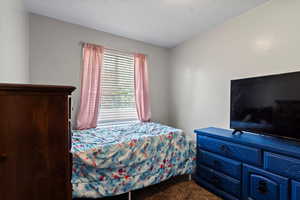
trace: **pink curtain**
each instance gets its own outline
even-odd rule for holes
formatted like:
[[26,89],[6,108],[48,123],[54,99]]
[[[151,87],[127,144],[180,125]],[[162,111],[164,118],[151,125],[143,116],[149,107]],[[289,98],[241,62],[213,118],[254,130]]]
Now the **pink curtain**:
[[150,102],[149,85],[148,76],[148,69],[146,56],[141,54],[135,54],[134,58],[135,76],[135,96],[137,108],[138,119],[143,122],[147,122],[150,121],[151,117]]
[[79,111],[77,115],[77,121],[76,128],[80,130],[92,128],[96,128],[97,124],[98,111],[100,100],[100,73],[102,65],[103,59],[103,51],[104,51],[103,47],[89,44],[84,44],[83,49],[82,59],[83,65],[81,85],[81,89],[80,104]]

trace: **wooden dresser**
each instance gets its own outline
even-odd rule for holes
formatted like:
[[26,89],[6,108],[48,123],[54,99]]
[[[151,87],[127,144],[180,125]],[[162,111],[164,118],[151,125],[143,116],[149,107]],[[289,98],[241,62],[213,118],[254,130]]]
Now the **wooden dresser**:
[[75,89],[74,87],[64,86],[22,85],[20,84],[0,84],[0,200],[72,200],[71,175],[71,156],[69,152],[71,144],[71,139],[69,129],[70,111],[69,113],[70,101],[69,97]]

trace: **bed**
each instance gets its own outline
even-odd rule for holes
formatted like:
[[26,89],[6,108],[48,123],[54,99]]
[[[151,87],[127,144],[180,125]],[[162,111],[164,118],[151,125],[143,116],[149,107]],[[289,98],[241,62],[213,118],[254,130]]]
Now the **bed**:
[[98,198],[116,195],[128,192],[158,183],[177,175],[190,174],[194,171],[195,165],[196,150],[194,143],[187,140],[185,135],[182,130],[152,122],[150,123],[134,123],[124,126],[109,128],[92,129],[77,131],[73,131],[72,141],[73,167],[72,176],[73,198]]

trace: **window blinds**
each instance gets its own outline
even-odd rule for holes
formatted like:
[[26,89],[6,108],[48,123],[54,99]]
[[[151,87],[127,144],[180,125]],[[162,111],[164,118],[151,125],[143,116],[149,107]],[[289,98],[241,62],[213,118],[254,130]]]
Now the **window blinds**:
[[104,61],[103,66],[101,70],[101,100],[98,119],[98,126],[102,126],[119,125],[133,121],[137,121],[137,113],[135,100],[134,77],[134,56],[130,54],[127,54],[112,50],[104,50]]

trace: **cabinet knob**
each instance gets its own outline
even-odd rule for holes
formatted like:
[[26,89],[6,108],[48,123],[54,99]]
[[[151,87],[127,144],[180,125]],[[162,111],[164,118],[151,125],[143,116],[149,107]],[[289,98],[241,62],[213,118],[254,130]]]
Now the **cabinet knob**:
[[264,181],[259,181],[259,185],[257,189],[261,194],[265,194],[268,193],[268,187],[266,182]]
[[218,160],[214,160],[213,163],[213,164],[215,167],[219,167],[221,164]]
[[228,153],[229,150],[227,146],[225,145],[221,145],[220,148],[221,151],[225,153]]
[[7,159],[7,155],[5,153],[1,153],[3,154],[0,154],[0,162],[5,161]]
[[211,178],[211,183],[215,184],[213,185],[218,185],[220,183],[220,179],[217,177],[215,176]]

